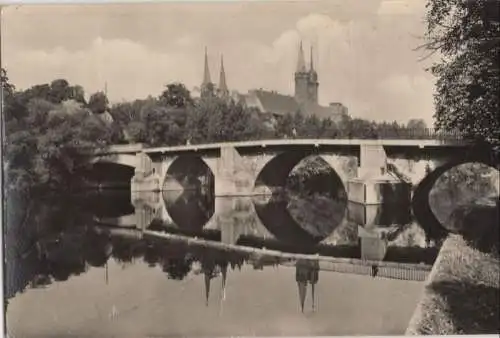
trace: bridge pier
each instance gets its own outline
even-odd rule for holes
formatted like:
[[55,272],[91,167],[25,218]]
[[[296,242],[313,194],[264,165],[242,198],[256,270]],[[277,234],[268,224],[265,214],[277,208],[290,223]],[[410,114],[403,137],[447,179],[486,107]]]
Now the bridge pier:
[[220,157],[204,157],[203,160],[211,170],[214,176],[214,194],[218,197],[226,197],[251,196],[259,193],[255,190],[255,183],[258,175],[263,166],[269,161],[269,156],[258,156],[244,157],[240,155],[236,148],[229,146],[222,146],[220,149]]
[[402,225],[410,221],[411,185],[390,174],[387,170],[387,158],[383,145],[361,145],[360,154],[360,164],[357,177],[348,180],[348,216],[350,220],[358,224],[358,232],[361,248],[361,258],[368,260],[383,260],[387,249],[387,240],[385,236],[388,227],[395,224]]
[[[245,202],[252,201],[247,197],[247,201],[243,199],[225,198],[221,197],[221,198],[216,199],[216,206],[214,216],[216,222],[221,232],[221,242],[225,244],[229,244],[233,245],[236,244],[240,236],[245,233],[245,229],[248,225],[244,217],[240,219],[241,213],[245,213],[245,215],[252,211],[247,210],[249,205]],[[237,209],[244,209],[238,212]]]
[[132,192],[147,191],[160,191],[161,189],[162,182],[156,166],[154,165],[152,160],[146,153],[142,152],[138,152],[135,157],[137,157],[134,175],[131,180],[130,184]]

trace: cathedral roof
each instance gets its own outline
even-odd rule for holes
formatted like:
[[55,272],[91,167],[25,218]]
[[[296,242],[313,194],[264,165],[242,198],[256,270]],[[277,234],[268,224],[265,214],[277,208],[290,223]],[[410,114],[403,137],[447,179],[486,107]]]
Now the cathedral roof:
[[293,96],[285,95],[273,91],[257,90],[249,91],[249,94],[244,96],[243,102],[249,107],[256,107],[263,113],[271,113],[279,115],[284,115],[288,113],[292,114],[300,110],[305,116],[315,115],[319,118],[333,118],[340,117],[343,113],[341,110],[344,106],[323,106],[313,103],[300,105]]
[[271,112],[276,114],[283,115],[289,113],[294,113],[300,109],[300,107],[294,97],[287,95],[280,94],[276,92],[260,90],[254,90],[253,93],[260,103],[263,112]]

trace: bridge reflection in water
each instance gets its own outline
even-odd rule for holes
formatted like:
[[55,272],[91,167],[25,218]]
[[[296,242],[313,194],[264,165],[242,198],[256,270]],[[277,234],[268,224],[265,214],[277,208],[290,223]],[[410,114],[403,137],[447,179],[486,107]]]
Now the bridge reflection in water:
[[[373,262],[386,261],[400,263],[432,265],[437,253],[437,247],[428,246],[424,230],[412,219],[409,208],[394,205],[392,211],[372,209],[343,200],[316,195],[302,196],[292,194],[267,197],[214,197],[210,194],[199,190],[148,192],[134,194],[134,212],[113,218],[97,218],[98,222],[104,225],[127,227],[147,231],[183,236],[187,239],[215,242],[222,247],[231,248],[237,247],[273,250],[289,253],[304,254],[318,254],[324,256],[357,259]],[[361,217],[377,218],[377,226],[359,226],[356,220]]]
[[[111,258],[123,264],[132,264],[140,259],[150,267],[159,266],[169,279],[180,281],[198,276],[204,276],[204,305],[209,306],[214,301],[220,304],[226,300],[226,288],[232,271],[246,269],[262,270],[271,267],[291,268],[295,270],[295,281],[297,285],[298,307],[303,313],[308,307],[306,302],[309,298],[311,312],[316,311],[317,293],[321,273],[335,272],[418,281],[424,280],[429,271],[425,266],[398,265],[389,263],[375,267],[368,264],[357,264],[347,258],[337,260],[333,258],[281,253],[270,250],[237,249],[229,250],[223,246],[190,243],[175,237],[170,238],[132,228],[109,226],[96,224],[87,227],[69,228],[58,235],[57,240],[46,238],[39,241],[34,254],[39,258],[36,267],[37,272],[33,277],[29,285],[33,288],[43,287],[55,282],[68,281],[74,276],[87,272],[90,267],[105,267],[104,277],[106,285],[114,276],[108,272],[108,263]],[[374,269],[381,270],[378,274]]]

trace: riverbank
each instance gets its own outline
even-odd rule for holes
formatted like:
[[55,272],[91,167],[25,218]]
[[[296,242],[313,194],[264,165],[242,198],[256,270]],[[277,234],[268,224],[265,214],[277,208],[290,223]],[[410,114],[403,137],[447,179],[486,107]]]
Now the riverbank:
[[500,263],[498,257],[490,253],[482,252],[472,247],[459,235],[451,235],[444,242],[439,255],[427,280],[423,295],[417,307],[406,332],[407,335],[491,334],[500,332],[499,296],[500,284],[499,278],[500,272]]

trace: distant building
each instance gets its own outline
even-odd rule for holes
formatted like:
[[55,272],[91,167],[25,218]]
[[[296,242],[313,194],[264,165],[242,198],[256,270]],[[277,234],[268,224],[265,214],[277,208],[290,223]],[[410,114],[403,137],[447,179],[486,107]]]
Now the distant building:
[[220,95],[227,96],[249,108],[254,108],[264,114],[270,114],[276,116],[280,116],[290,113],[300,112],[306,116],[316,115],[319,118],[330,118],[336,122],[348,114],[348,108],[339,102],[334,102],[327,106],[321,106],[318,102],[318,89],[319,85],[317,72],[314,68],[313,59],[313,51],[311,47],[311,56],[309,70],[306,67],[302,43],[300,44],[296,71],[294,72],[295,90],[294,96],[281,94],[275,91],[271,91],[260,89],[249,90],[247,94],[242,94],[235,91],[230,92],[227,85],[223,59],[221,58],[220,78],[218,86],[211,82],[210,72],[208,64],[208,57],[206,48],[203,81],[200,88],[195,88],[193,93],[195,97],[202,97],[212,89]]

